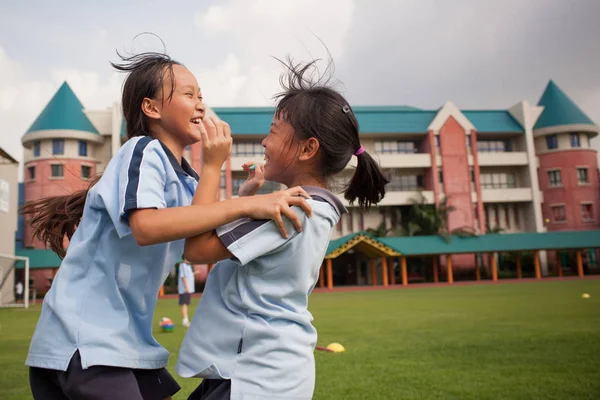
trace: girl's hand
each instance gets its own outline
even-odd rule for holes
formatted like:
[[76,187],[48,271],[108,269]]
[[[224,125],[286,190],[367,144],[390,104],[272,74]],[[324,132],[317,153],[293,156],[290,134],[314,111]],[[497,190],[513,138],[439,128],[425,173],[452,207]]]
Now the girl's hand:
[[240,186],[238,193],[239,197],[247,196],[251,196],[255,195],[258,190],[263,186],[265,182],[264,175],[264,166],[262,163],[252,162],[247,162],[242,165],[243,170],[248,172],[248,177],[246,181]]
[[213,167],[220,170],[223,164],[230,155],[232,147],[231,127],[225,122],[213,117],[205,117],[202,121],[201,128],[202,144],[202,166]]
[[247,216],[253,219],[266,219],[273,220],[284,238],[289,238],[285,228],[282,216],[286,217],[291,221],[298,232],[302,232],[302,224],[300,219],[296,213],[289,207],[294,206],[301,206],[308,217],[312,217],[312,209],[306,200],[311,198],[300,186],[268,194],[249,197],[246,204],[247,209],[249,210]]

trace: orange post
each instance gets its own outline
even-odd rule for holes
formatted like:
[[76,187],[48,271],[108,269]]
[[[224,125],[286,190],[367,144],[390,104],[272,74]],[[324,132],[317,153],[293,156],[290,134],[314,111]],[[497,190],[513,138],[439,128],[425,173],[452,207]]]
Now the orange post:
[[382,266],[382,272],[383,286],[386,287],[388,286],[388,270],[387,259],[384,257],[381,258]]
[[433,260],[432,258],[433,263],[432,268],[433,266],[433,277],[434,283],[438,283],[439,282],[438,265],[438,260],[437,256],[433,256]]
[[585,277],[584,276],[583,264],[582,257],[582,252],[581,250],[577,250],[576,255],[577,266],[578,276],[581,278]]
[[163,297],[164,295],[164,285],[162,285],[159,292],[159,297]]
[[491,253],[491,255],[490,253],[491,261],[492,267],[491,265],[492,271],[492,279],[495,283],[498,279],[498,273],[497,262],[497,258],[495,253]]
[[517,252],[516,255],[516,267],[517,277],[518,279],[522,279],[522,272],[521,259],[520,252]]
[[402,277],[402,284],[403,286],[407,286],[408,285],[407,272],[407,262],[406,257],[401,257],[401,261]]
[[559,251],[557,251],[556,253],[556,257],[557,275],[560,277],[564,276],[563,275],[562,265],[561,256]]
[[370,263],[371,275],[372,285],[375,286],[377,285],[377,276],[376,265],[375,260],[372,260],[372,259],[368,262]]
[[327,285],[328,289],[333,289],[333,285],[332,266],[332,261],[331,259],[327,259],[326,261],[327,269]]
[[452,262],[451,255],[447,255],[447,275],[448,282],[449,284],[453,284],[453,277]]
[[480,266],[478,264],[478,254],[476,254],[474,255],[475,261],[475,277],[477,281],[481,280]]
[[540,280],[541,278],[540,262],[539,257],[539,253],[540,252],[536,251],[534,253],[534,259],[535,275],[537,280]]
[[322,263],[319,273],[319,286],[320,288],[324,288],[325,287],[324,272],[324,266]]
[[391,285],[395,285],[396,284],[395,271],[392,263],[392,268],[389,268],[390,278],[390,283]]

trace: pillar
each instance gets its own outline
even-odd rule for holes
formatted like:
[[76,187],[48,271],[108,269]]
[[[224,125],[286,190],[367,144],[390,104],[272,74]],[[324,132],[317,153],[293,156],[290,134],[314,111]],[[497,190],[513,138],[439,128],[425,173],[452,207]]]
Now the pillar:
[[495,283],[498,279],[498,273],[497,258],[498,260],[496,253],[492,253],[490,254],[491,260],[492,275],[492,279]]
[[371,275],[372,285],[375,286],[377,285],[377,277],[376,264],[374,259],[370,259],[369,262],[371,273]]
[[517,277],[518,279],[522,279],[522,272],[521,257],[520,252],[517,252],[516,255],[516,267]]
[[433,277],[434,283],[438,283],[439,281],[438,262],[438,256],[436,255],[434,255],[432,261],[433,273]]
[[560,251],[556,251],[556,258],[557,274],[560,278],[561,277],[563,276],[562,263]]
[[392,262],[392,266],[390,269],[389,267],[390,279],[390,283],[391,285],[395,285],[396,283],[395,275],[395,271],[393,267],[393,264]]
[[333,289],[333,285],[332,266],[332,261],[331,259],[327,259],[326,261],[327,271],[327,286],[329,290]]
[[475,277],[477,281],[480,281],[481,279],[481,273],[480,268],[478,262],[478,254],[476,254],[474,255],[475,263]]
[[582,257],[582,250],[580,249],[579,248],[576,252],[577,269],[579,278],[583,278],[584,276],[583,264]]
[[540,260],[539,255],[539,251],[534,251],[534,258],[535,276],[537,280],[540,280],[541,279]]
[[402,284],[403,286],[407,286],[408,285],[407,274],[407,261],[405,256],[401,257],[401,261],[402,279]]
[[382,272],[383,286],[386,287],[388,286],[388,266],[386,257],[382,257],[381,259],[382,265]]
[[448,278],[447,276],[448,282],[449,284],[453,284],[453,277],[452,262],[451,255],[447,255],[447,272]]

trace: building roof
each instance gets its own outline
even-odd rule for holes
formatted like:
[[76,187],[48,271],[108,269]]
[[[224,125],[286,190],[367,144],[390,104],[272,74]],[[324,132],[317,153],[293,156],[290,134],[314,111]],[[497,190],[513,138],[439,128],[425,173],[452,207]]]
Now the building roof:
[[[366,134],[399,133],[426,133],[430,124],[437,114],[439,110],[423,110],[408,106],[357,106],[353,108],[359,123],[361,133]],[[213,109],[219,116],[230,124],[233,133],[239,135],[266,135],[269,131],[275,108],[271,107],[255,107],[221,108],[217,107]],[[510,133],[520,133],[524,131],[520,124],[505,110],[470,110],[463,113],[470,120],[479,132]]]
[[70,87],[67,82],[64,82],[40,114],[27,131],[26,133],[37,131],[50,130],[75,130],[99,134],[97,130],[88,118],[83,111],[84,107]]
[[[30,269],[53,268],[57,267],[61,264],[61,260],[56,253],[51,250],[47,249],[38,249],[20,248],[15,249],[15,255],[25,257],[29,257]],[[24,269],[25,265],[24,261],[18,261],[15,266],[18,269]]]
[[477,132],[490,133],[523,133],[524,131],[523,127],[518,123],[508,111],[504,110],[467,110],[462,111],[465,116],[475,127]]
[[10,154],[0,147],[0,158],[2,158],[9,162],[10,163],[14,164],[18,164],[18,161],[10,155]]
[[536,233],[496,234],[490,234],[473,237],[464,237],[452,236],[449,241],[440,236],[389,237],[378,239],[381,243],[406,256],[483,253],[543,250],[557,249],[600,248],[600,230],[592,231],[571,231]]
[[351,249],[355,249],[360,252],[365,254],[369,257],[381,257],[398,256],[398,253],[374,237],[365,232],[358,232],[330,241],[328,246],[325,258],[328,259],[333,259],[346,252]]
[[538,103],[538,106],[543,106],[544,110],[533,128],[538,129],[557,126],[579,124],[596,126],[592,120],[576,105],[574,101],[569,98],[565,92],[561,89],[551,80],[550,80],[546,87],[544,92]]

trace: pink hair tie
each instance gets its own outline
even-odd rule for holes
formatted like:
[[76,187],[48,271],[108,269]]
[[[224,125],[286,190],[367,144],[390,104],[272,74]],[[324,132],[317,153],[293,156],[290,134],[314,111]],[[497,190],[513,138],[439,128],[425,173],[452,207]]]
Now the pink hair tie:
[[354,154],[356,156],[358,156],[365,152],[365,150],[363,146],[361,144],[359,148]]

